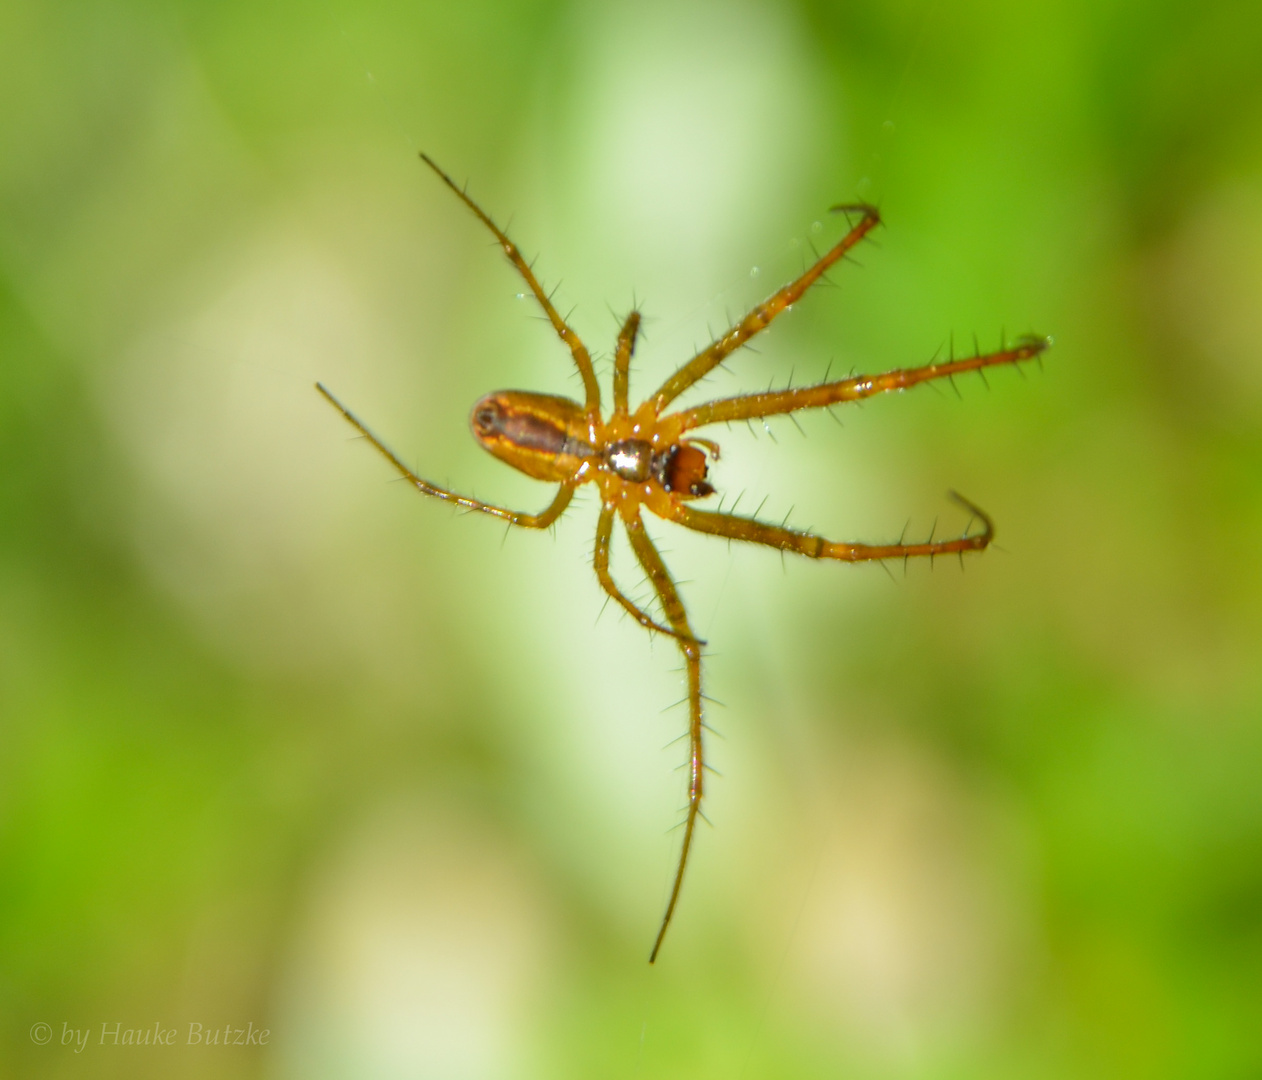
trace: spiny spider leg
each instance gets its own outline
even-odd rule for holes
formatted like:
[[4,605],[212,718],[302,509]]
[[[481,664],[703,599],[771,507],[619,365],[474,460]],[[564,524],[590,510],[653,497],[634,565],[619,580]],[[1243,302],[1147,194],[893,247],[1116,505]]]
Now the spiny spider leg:
[[983,523],[982,532],[950,540],[879,545],[830,541],[820,536],[729,514],[694,510],[683,504],[677,504],[672,511],[671,520],[690,529],[712,535],[755,543],[793,552],[812,558],[854,562],[939,555],[985,549],[995,537],[992,519],[977,506],[954,491],[949,496]]
[[615,415],[624,415],[628,414],[629,368],[630,360],[634,350],[641,318],[639,311],[633,310],[628,316],[618,336],[614,362],[613,381],[613,406]]
[[485,503],[436,486],[417,476],[321,383],[316,382],[316,389],[336,408],[353,427],[394,466],[396,470],[423,494],[456,504],[468,510],[484,513],[507,521],[511,524],[527,528],[544,529],[556,521],[571,501],[576,484],[572,482],[562,483],[552,503],[540,514],[523,513]]
[[[659,632],[671,637],[681,638],[679,631],[662,625],[655,621],[625,596],[614,582],[609,570],[609,546],[613,527],[614,511],[610,508],[602,508],[597,527],[594,554],[594,569],[601,585],[609,596],[623,607],[640,625],[649,630]],[[697,641],[690,637],[686,640]]]
[[495,236],[505,254],[523,278],[550,321],[557,334],[569,348],[584,385],[587,412],[598,417],[600,404],[600,391],[589,352],[578,336],[568,325],[555,308],[517,247],[481,208],[423,151],[419,156],[487,227]]
[[701,645],[690,629],[685,609],[667,569],[643,526],[637,510],[629,515],[624,511],[624,522],[631,545],[656,592],[668,619],[678,632],[677,642],[685,660],[688,683],[689,723],[688,731],[689,749],[688,805],[684,822],[683,838],[676,873],[665,913],[649,959],[653,964],[661,946],[678,901],[704,792],[704,762],[700,676]]
[[857,204],[832,207],[832,211],[861,213],[861,219],[844,237],[801,275],[754,308],[740,321],[672,374],[651,398],[654,411],[659,415],[667,404],[720,364],[724,359],[764,329],[781,313],[796,302],[828,269],[840,259],[879,223],[879,212],[872,206]]
[[923,382],[998,365],[1016,363],[1035,358],[1049,347],[1050,341],[1043,337],[1029,336],[998,352],[907,369],[897,369],[876,376],[864,375],[807,387],[742,395],[709,402],[678,412],[682,431],[714,423],[765,417],[862,399],[884,392],[907,389]]

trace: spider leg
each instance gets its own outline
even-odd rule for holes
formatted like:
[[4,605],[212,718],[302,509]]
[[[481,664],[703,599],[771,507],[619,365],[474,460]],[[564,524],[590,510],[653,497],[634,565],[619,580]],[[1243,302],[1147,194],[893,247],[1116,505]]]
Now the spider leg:
[[629,373],[629,364],[635,345],[641,319],[639,311],[634,309],[628,316],[618,336],[614,362],[613,385],[614,413],[620,415],[626,415],[628,411]]
[[[608,595],[627,611],[641,626],[650,631],[658,632],[681,640],[680,631],[659,624],[625,596],[614,582],[609,570],[609,547],[612,531],[614,511],[607,507],[602,509],[598,522],[595,543],[594,568],[600,583]],[[689,636],[686,640],[699,644],[705,643]]]
[[729,514],[695,510],[680,502],[674,507],[671,520],[695,531],[764,545],[814,558],[854,562],[943,555],[944,554],[985,549],[994,538],[994,523],[985,512],[955,492],[950,492],[951,497],[982,522],[982,532],[949,540],[879,545],[830,541],[820,536]]
[[576,485],[572,480],[562,483],[552,503],[540,514],[522,513],[493,505],[440,488],[419,477],[400,461],[394,453],[320,383],[315,383],[316,388],[370,444],[388,460],[400,474],[422,493],[461,506],[467,510],[480,512],[508,521],[511,525],[539,529],[546,528],[558,519],[571,500]]
[[495,236],[504,253],[523,278],[548,318],[557,334],[569,348],[584,385],[586,397],[586,408],[589,413],[599,413],[600,393],[590,355],[580,339],[558,312],[517,247],[481,208],[423,151],[419,156]]
[[679,860],[668,903],[649,960],[655,962],[678,901],[704,793],[704,759],[702,733],[702,698],[700,682],[701,645],[690,629],[686,612],[677,590],[659,554],[645,530],[639,515],[636,511],[633,516],[623,516],[630,544],[657,593],[668,620],[677,632],[677,642],[685,660],[688,683],[689,723],[688,731],[689,751],[688,805]]
[[799,410],[826,407],[842,402],[860,400],[880,393],[907,389],[921,383],[1004,364],[1016,364],[1036,357],[1050,347],[1050,339],[1031,335],[1018,340],[1012,346],[993,353],[906,369],[898,369],[878,375],[864,375],[807,387],[742,395],[708,402],[680,412],[681,432],[708,424],[794,413]]
[[728,356],[764,329],[781,313],[791,306],[833,265],[839,260],[879,223],[879,214],[875,207],[864,205],[832,207],[833,211],[861,213],[862,217],[837,244],[822,256],[799,277],[785,286],[754,308],[737,323],[672,374],[651,398],[654,410],[659,415],[667,404],[717,366]]

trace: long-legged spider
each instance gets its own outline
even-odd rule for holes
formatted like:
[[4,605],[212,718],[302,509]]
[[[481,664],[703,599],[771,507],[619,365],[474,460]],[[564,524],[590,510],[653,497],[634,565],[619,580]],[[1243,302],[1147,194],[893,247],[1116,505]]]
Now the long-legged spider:
[[[875,545],[837,541],[730,513],[701,511],[687,504],[715,492],[707,480],[707,456],[718,458],[717,444],[688,434],[705,425],[786,414],[855,400],[941,378],[1036,357],[1051,345],[1049,339],[1029,335],[992,353],[796,388],[740,395],[665,413],[668,405],[771,323],[880,223],[878,210],[866,204],[838,205],[831,210],[859,217],[842,239],[793,281],[782,287],[679,368],[632,413],[628,404],[629,367],[642,318],[636,309],[628,315],[617,337],[613,371],[613,412],[602,418],[600,390],[588,350],[556,309],[514,243],[468,195],[424,153],[422,159],[493,234],[571,353],[585,390],[585,403],[522,390],[490,393],[474,404],[470,422],[475,439],[490,453],[533,478],[560,484],[552,503],[540,513],[522,513],[457,494],[418,477],[320,382],[315,387],[421,493],[528,528],[544,530],[559,519],[579,485],[594,481],[602,496],[594,549],[594,568],[602,589],[645,629],[672,636],[684,657],[688,687],[688,798],[679,857],[666,909],[649,958],[654,963],[677,905],[704,793],[705,773],[701,679],[702,641],[694,634],[678,590],[641,520],[641,508],[690,529],[819,558],[855,562],[983,551],[995,536],[990,516],[956,493],[951,494],[983,527],[950,540]],[[622,522],[635,555],[655,591],[669,626],[655,620],[619,590],[609,571],[609,546],[615,518]]]

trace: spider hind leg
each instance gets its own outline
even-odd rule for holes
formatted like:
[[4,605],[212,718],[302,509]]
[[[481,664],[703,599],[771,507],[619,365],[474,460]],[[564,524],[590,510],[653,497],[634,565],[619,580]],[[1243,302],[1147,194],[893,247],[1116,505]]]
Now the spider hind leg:
[[572,499],[576,484],[571,481],[562,482],[552,503],[543,511],[537,514],[524,513],[480,501],[437,486],[419,477],[400,460],[397,455],[327,389],[321,382],[314,384],[318,392],[343,415],[362,437],[390,462],[402,477],[423,494],[454,504],[467,511],[483,513],[507,521],[509,525],[538,529],[548,528],[560,517]]
[[422,152],[420,158],[494,235],[504,253],[526,283],[557,334],[570,350],[575,364],[584,384],[586,399],[585,405],[588,413],[598,413],[600,406],[600,392],[590,355],[586,347],[552,303],[551,295],[544,290],[535,276],[530,265],[504,231],[499,228],[485,211],[428,155]]

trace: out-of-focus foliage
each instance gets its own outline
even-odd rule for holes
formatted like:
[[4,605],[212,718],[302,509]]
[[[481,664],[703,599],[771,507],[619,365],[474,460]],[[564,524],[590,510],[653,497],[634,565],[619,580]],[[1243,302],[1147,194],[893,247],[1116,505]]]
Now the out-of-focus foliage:
[[[10,0],[0,12],[0,1077],[17,1077],[1222,1077],[1262,1072],[1262,296],[1262,16],[1254,3],[604,2],[221,4]],[[606,351],[634,297],[648,316],[632,387],[645,392],[726,319],[790,277],[842,228],[829,204],[878,200],[889,227],[720,377],[714,393],[903,365],[1029,330],[1056,336],[1045,365],[871,403],[842,417],[719,433],[721,490],[836,536],[867,540],[964,527],[944,492],[957,487],[996,516],[1000,548],[959,568],[811,566],[654,526],[710,648],[713,795],[676,922],[655,970],[645,963],[676,853],[679,666],[670,646],[607,611],[588,565],[594,514],[590,495],[550,535],[512,534],[410,494],[311,390],[323,378],[427,477],[528,509],[549,493],[481,455],[464,427],[469,403],[498,386],[576,394],[570,363],[476,223],[415,159],[424,147],[512,230],[591,346]],[[189,1045],[189,1032],[267,1029],[266,1046]],[[175,1045],[114,1045],[158,1027]],[[620,577],[645,595],[627,551],[616,551]]]

